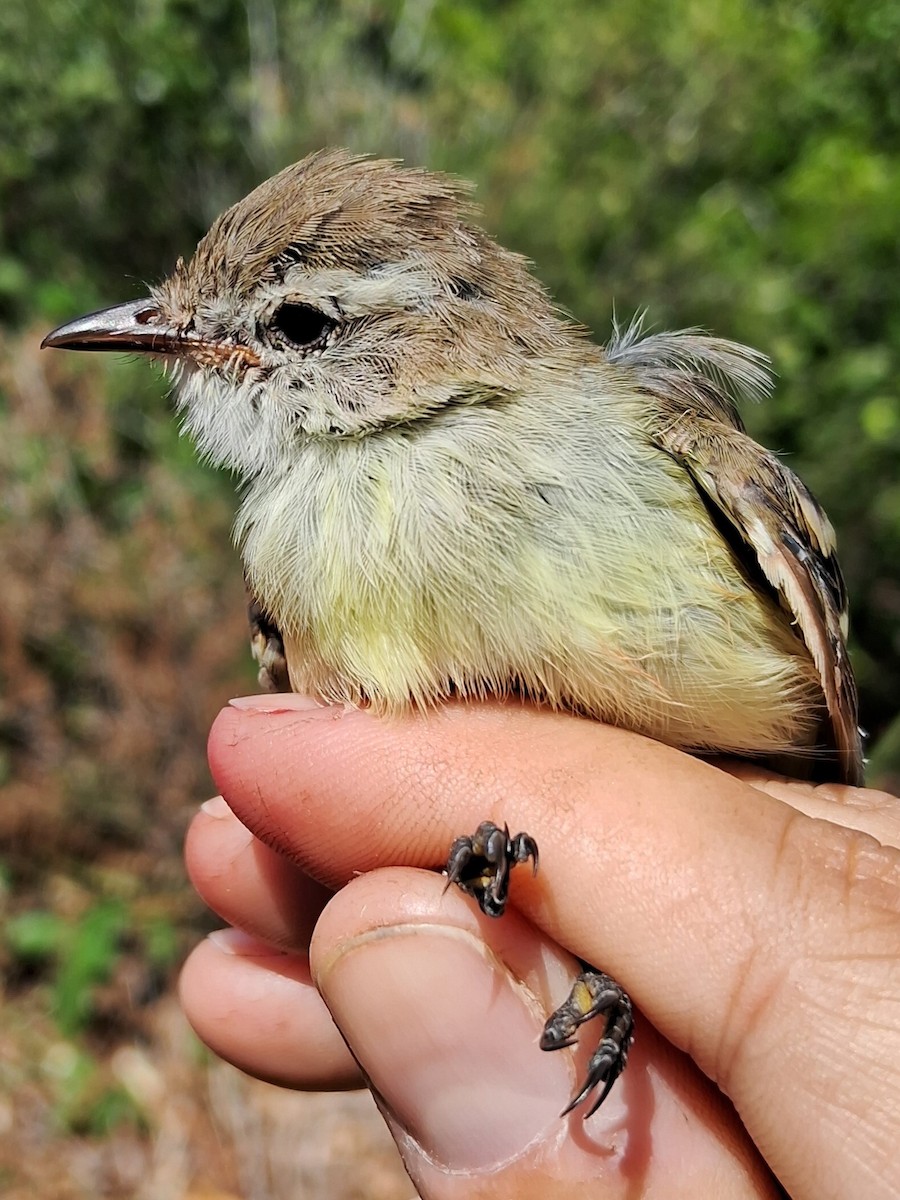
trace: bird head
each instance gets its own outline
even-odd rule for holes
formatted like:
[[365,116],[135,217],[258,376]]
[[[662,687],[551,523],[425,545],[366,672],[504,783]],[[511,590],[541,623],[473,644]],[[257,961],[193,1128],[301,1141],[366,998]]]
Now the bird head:
[[49,334],[43,345],[72,349],[136,351],[162,357],[178,383],[178,404],[203,455],[249,478],[285,469],[310,438],[348,438],[427,419],[437,412],[514,391],[528,365],[570,349],[577,331],[556,312],[523,258],[498,246],[474,222],[468,186],[447,176],[333,150],[316,153],[267,180],[216,220],[189,261],[179,260],[172,275],[144,298],[74,320]]

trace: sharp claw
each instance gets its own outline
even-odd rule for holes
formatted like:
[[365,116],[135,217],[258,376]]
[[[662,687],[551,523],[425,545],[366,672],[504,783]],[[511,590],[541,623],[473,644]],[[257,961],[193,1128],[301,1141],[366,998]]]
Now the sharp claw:
[[591,1117],[604,1101],[624,1068],[632,1041],[633,1018],[631,1000],[609,976],[586,967],[578,977],[567,1000],[548,1018],[541,1039],[541,1049],[554,1050],[573,1045],[577,1039],[576,1034],[581,1025],[594,1017],[603,1015],[606,1019],[606,1031],[588,1066],[586,1078],[561,1115],[566,1116],[586,1100],[594,1089],[600,1089],[583,1118]]
[[568,1115],[584,1101],[585,1101],[593,1089],[602,1083],[603,1087],[594,1101],[584,1114],[583,1119],[587,1120],[597,1111],[607,1097],[621,1071],[621,1066],[617,1067],[617,1063],[608,1063],[602,1073],[596,1074],[589,1068],[584,1084],[581,1088],[572,1098],[560,1115],[564,1117]]
[[507,825],[501,828],[491,822],[483,822],[471,837],[460,837],[455,840],[450,850],[445,870],[449,884],[454,883],[463,891],[474,898],[485,915],[495,918],[502,916],[506,906],[510,873],[514,866],[530,858],[537,859],[537,845],[531,837],[521,832],[511,837]]
[[558,1041],[547,1037],[545,1030],[541,1037],[539,1045],[542,1050],[547,1051],[552,1051],[570,1047],[577,1044],[577,1037],[571,1036],[562,1041]]
[[576,1093],[560,1114],[560,1118],[564,1118],[571,1114],[586,1097],[589,1088],[584,1088]]
[[613,1076],[609,1077],[606,1081],[602,1091],[594,1102],[588,1109],[583,1118],[585,1120],[593,1116],[602,1104],[608,1095],[618,1075],[618,1071]]

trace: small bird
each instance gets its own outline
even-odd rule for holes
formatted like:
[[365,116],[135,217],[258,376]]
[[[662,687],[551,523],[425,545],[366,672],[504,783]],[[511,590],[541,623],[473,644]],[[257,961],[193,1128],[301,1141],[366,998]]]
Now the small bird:
[[[638,318],[600,347],[553,303],[522,257],[499,246],[477,225],[468,185],[444,175],[330,149],[310,156],[266,181],[216,220],[191,257],[147,297],[72,321],[49,334],[42,344],[70,349],[136,351],[162,357],[178,384],[178,406],[202,456],[237,472],[245,487],[236,526],[250,599],[252,642],[263,684],[391,713],[456,697],[517,696],[624,727],[694,753],[745,756],[797,777],[862,782],[862,756],[855,687],[846,649],[847,605],[830,522],[801,480],[744,432],[736,403],[769,394],[769,360],[753,349],[691,329],[646,335]],[[597,1108],[624,1064],[631,1041],[631,1002],[610,977],[587,967],[544,1031],[545,1049],[570,1044],[578,1025],[597,1013],[607,1017],[606,1033],[571,1108],[598,1088]],[[503,911],[510,866],[537,857],[533,839],[487,823],[452,847],[447,872],[493,916]]]

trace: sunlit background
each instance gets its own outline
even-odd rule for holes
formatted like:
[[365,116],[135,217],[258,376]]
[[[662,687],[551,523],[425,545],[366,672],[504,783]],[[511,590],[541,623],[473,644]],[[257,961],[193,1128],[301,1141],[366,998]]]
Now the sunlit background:
[[143,363],[37,351],[41,334],[69,316],[138,295],[194,246],[213,216],[274,170],[325,144],[398,157],[475,179],[489,230],[530,258],[562,303],[604,340],[612,317],[646,307],[653,326],[700,325],[768,351],[780,376],[776,397],[746,417],[757,436],[785,455],[823,501],[835,523],[853,605],[854,648],[873,778],[895,788],[900,780],[900,479],[898,208],[900,189],[900,8],[895,1],[509,0],[47,0],[0,6],[0,879],[4,1004],[0,1021],[0,1192],[14,1198],[401,1198],[411,1194],[364,1098],[289,1097],[261,1088],[208,1059],[186,1032],[171,994],[178,962],[209,921],[187,888],[179,856],[185,822],[210,789],[203,749],[208,722],[229,694],[251,689],[239,564],[229,542],[233,484],[197,464],[171,417],[162,380]]

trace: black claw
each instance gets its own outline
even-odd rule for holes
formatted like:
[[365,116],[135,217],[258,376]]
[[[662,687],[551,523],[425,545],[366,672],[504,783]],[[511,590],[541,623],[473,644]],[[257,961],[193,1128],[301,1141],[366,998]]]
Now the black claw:
[[585,1080],[581,1088],[572,1098],[569,1103],[563,1110],[561,1116],[566,1116],[587,1099],[594,1088],[603,1085],[601,1090],[585,1113],[583,1119],[587,1119],[597,1111],[609,1093],[613,1085],[625,1066],[627,1058],[627,1049],[615,1044],[609,1038],[604,1038],[598,1050],[591,1059]]
[[455,884],[463,891],[474,898],[482,912],[491,917],[501,917],[507,904],[510,873],[514,866],[532,860],[535,874],[538,867],[538,849],[534,839],[523,832],[511,837],[507,825],[502,828],[491,822],[483,822],[471,837],[463,836],[456,839],[451,847],[445,869],[448,885]]
[[567,1115],[587,1098],[595,1088],[601,1089],[585,1115],[585,1120],[598,1110],[626,1065],[628,1053],[633,1040],[633,1012],[630,998],[618,984],[605,974],[587,968],[579,974],[568,998],[547,1020],[541,1039],[541,1049],[556,1050],[573,1044],[576,1040],[575,1034],[581,1025],[599,1015],[606,1015],[607,1023],[603,1039],[589,1062],[584,1083],[560,1115]]

